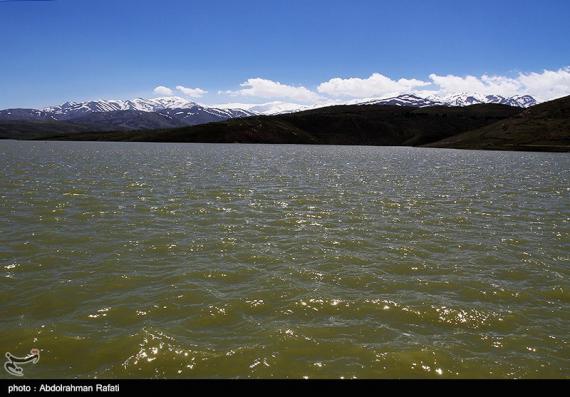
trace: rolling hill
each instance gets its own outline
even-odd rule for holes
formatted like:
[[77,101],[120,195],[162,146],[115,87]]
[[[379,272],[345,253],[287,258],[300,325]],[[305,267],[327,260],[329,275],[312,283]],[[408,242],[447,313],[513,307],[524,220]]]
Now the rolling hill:
[[126,131],[62,134],[49,138],[65,140],[98,140],[166,142],[257,143],[292,144],[380,145],[416,146],[440,140],[459,133],[482,127],[518,114],[523,109],[503,105],[485,104],[466,107],[452,107],[440,106],[423,108],[409,107],[368,105],[336,106],[295,113],[270,116],[259,116],[236,119],[184,128],[138,131]]
[[556,151],[570,151],[570,96],[534,106],[510,118],[473,130],[455,135],[439,141],[426,145],[430,147],[449,148],[476,149],[511,150]]
[[0,123],[0,138],[62,140],[231,143],[312,144],[398,146],[417,146],[466,149],[556,151],[570,151],[570,96],[527,108],[496,104],[480,104],[463,107],[453,107],[440,105],[424,107],[376,104],[341,105],[270,116],[253,116],[178,128],[162,128],[171,126],[154,112],[141,112],[141,120],[145,120],[147,129],[129,130],[131,126],[119,124],[111,131],[105,131],[103,126],[109,126],[109,120],[101,123],[96,119],[108,116],[115,120],[114,112],[88,113],[79,125],[68,122],[48,121],[23,122],[15,121]]

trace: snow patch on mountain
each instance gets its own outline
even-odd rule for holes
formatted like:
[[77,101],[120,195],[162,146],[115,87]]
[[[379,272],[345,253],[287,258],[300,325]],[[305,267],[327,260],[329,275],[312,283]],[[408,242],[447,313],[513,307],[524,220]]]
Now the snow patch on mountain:
[[77,123],[104,128],[115,129],[175,128],[225,120],[235,118],[252,116],[256,114],[243,109],[224,108],[220,109],[201,105],[179,97],[161,97],[152,99],[114,100],[104,100],[80,102],[67,102],[61,105],[49,107],[42,109],[8,109],[0,112],[0,120],[8,121],[12,120],[25,121],[60,121]]
[[164,97],[160,98],[146,99],[140,98],[129,100],[103,100],[80,102],[67,102],[61,105],[41,109],[45,112],[60,115],[83,113],[99,112],[122,111],[131,110],[147,112],[156,112],[167,109],[190,109],[199,105],[195,103],[179,97]]
[[536,105],[538,102],[531,95],[519,95],[511,97],[506,97],[498,95],[484,95],[473,93],[461,93],[440,97],[436,96],[428,97],[428,99],[442,102],[448,106],[460,106],[460,107],[478,104],[492,103],[493,104],[501,104],[511,106],[527,108]]
[[403,106],[418,107],[441,106],[445,104],[438,99],[428,98],[424,98],[411,94],[405,94],[395,97],[386,98],[380,99],[373,99],[357,103],[360,105],[382,105]]
[[61,105],[38,109],[9,109],[0,111],[0,120],[57,121],[79,122],[113,126],[127,126],[132,129],[141,128],[170,128],[207,123],[257,115],[274,115],[298,112],[330,106],[345,105],[382,105],[416,107],[445,106],[467,106],[490,103],[527,108],[537,104],[536,99],[529,95],[521,95],[510,97],[505,97],[498,95],[484,95],[468,93],[462,93],[453,95],[424,97],[416,94],[407,94],[386,98],[372,98],[346,101],[334,100],[307,105],[277,101],[258,104],[236,103],[208,106],[199,104],[180,97],[172,96],[147,99],[139,98],[128,100],[105,100],[78,102],[67,102]]
[[211,105],[214,107],[220,109],[241,109],[259,115],[273,115],[297,112],[317,107],[321,107],[322,105],[311,106],[279,101],[274,101],[272,102],[258,104],[236,103],[231,103],[216,105]]
[[201,105],[183,98],[174,96],[146,99],[140,98],[129,100],[105,100],[81,102],[67,102],[62,105],[38,110],[40,112],[53,115],[53,119],[64,120],[88,113],[133,110],[145,112],[160,112],[174,109],[195,110],[208,113],[216,116],[230,118],[257,115],[270,115],[290,113],[336,105],[384,105],[422,107],[437,106],[468,106],[477,104],[492,103],[528,108],[537,104],[536,99],[529,95],[519,95],[511,97],[505,97],[498,95],[484,95],[473,93],[460,93],[446,96],[432,96],[424,97],[413,94],[407,94],[386,98],[374,98],[346,101],[332,101],[309,105],[276,101],[258,104],[238,103],[229,103],[209,106]]
[[[180,97],[171,96],[148,99],[139,98],[131,100],[104,100],[80,102],[67,102],[61,105],[48,107],[38,111],[55,120],[70,120],[91,113],[134,111],[160,114],[166,117],[172,117],[188,119],[201,113],[210,115],[216,118],[225,119],[239,117],[246,117],[256,114],[243,109],[225,108],[217,108],[204,106]],[[179,110],[176,112],[170,112],[173,110]]]

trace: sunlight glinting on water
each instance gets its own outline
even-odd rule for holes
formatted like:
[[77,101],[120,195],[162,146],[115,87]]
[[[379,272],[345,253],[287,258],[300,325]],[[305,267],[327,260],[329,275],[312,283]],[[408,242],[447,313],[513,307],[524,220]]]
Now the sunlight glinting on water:
[[427,377],[566,377],[570,368],[570,289],[569,278],[570,158],[564,154],[478,152],[399,148],[244,145],[199,145],[17,142],[0,142],[0,262],[2,315],[0,319],[0,349],[5,351],[41,348],[42,363],[28,372],[35,377],[330,378]]

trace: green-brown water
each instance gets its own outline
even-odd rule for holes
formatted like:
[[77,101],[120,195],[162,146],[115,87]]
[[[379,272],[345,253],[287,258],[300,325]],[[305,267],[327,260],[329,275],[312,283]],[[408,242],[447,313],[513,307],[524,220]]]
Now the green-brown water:
[[0,141],[0,353],[26,354],[33,346],[42,350],[39,364],[25,366],[26,377],[302,378],[469,377],[570,377],[570,157],[566,154],[479,152],[400,148],[101,143],[37,143]]

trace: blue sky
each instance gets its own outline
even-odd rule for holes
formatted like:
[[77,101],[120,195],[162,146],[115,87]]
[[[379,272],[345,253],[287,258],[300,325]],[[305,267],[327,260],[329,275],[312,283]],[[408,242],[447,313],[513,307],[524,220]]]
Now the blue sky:
[[144,97],[156,96],[154,89],[159,86],[167,87],[176,95],[185,95],[177,86],[189,88],[189,97],[204,103],[290,101],[303,103],[385,95],[406,91],[450,94],[455,90],[493,90],[508,94],[529,91],[546,99],[570,93],[570,2],[566,0],[532,1],[522,0],[468,1],[288,0],[194,1],[172,0],[56,0],[52,1],[0,1],[0,107],[38,107],[73,100]]

